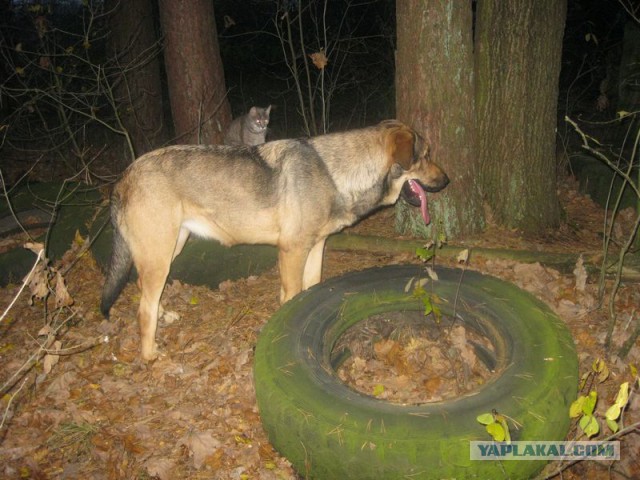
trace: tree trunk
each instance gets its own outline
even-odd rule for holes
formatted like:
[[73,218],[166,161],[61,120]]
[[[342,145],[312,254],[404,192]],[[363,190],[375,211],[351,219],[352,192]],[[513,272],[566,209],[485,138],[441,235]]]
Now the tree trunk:
[[484,195],[497,223],[531,233],[558,226],[559,220],[559,206],[556,189],[555,129],[562,42],[566,12],[566,0],[483,0],[478,3],[476,31],[476,89],[478,132],[478,153],[480,160]]
[[129,135],[134,150],[132,159],[165,143],[169,137],[164,117],[161,78],[161,69],[159,59],[160,50],[157,39],[153,17],[153,5],[151,0],[109,0],[106,9],[111,12],[110,23],[111,32],[110,49],[118,70],[118,76],[114,91],[120,118]]
[[179,143],[201,143],[210,144],[222,142],[224,132],[231,120],[231,111],[226,96],[226,90],[222,63],[219,50],[212,0],[193,0],[186,2],[171,0],[160,0],[160,14],[164,37],[164,52],[170,100],[176,136]]
[[397,118],[413,127],[426,138],[430,146],[431,159],[445,169],[452,182],[442,193],[430,195],[431,227],[425,227],[419,214],[402,202],[396,206],[396,225],[402,233],[411,233],[430,238],[444,234],[448,239],[479,232],[485,225],[479,186],[479,169],[476,156],[476,133],[474,107],[472,13],[469,0],[435,0],[428,2],[420,0],[396,1],[397,17],[397,45],[396,90]]

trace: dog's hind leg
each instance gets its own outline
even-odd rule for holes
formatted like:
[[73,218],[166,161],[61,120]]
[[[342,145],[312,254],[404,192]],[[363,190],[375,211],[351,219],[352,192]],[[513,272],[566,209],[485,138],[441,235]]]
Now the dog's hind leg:
[[309,253],[305,263],[302,288],[305,290],[318,283],[321,281],[323,259],[324,249],[326,238],[324,238],[315,244]]
[[146,259],[141,262],[137,262],[136,267],[139,273],[139,283],[141,291],[140,305],[138,311],[138,320],[140,328],[141,344],[141,357],[146,361],[155,359],[158,355],[158,351],[155,339],[156,335],[158,317],[160,308],[160,300],[168,273],[170,264],[168,259],[153,258],[155,259]]
[[[180,315],[176,312],[164,309],[161,301],[159,305],[158,317],[162,319],[165,324],[171,324],[180,319]],[[176,244],[173,254],[172,261],[180,254],[189,237],[189,230],[183,227],[180,230]]]
[[166,223],[160,224],[139,221],[136,229],[130,236],[130,246],[135,266],[138,272],[138,284],[140,288],[140,302],[138,312],[141,342],[141,356],[144,361],[152,360],[159,356],[155,340],[160,309],[160,301],[179,236],[179,223],[172,214],[165,215]]

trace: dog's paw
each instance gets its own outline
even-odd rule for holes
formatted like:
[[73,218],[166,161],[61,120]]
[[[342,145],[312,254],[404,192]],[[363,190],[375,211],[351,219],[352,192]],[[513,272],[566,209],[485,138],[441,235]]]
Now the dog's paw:
[[142,347],[141,354],[141,359],[145,362],[150,362],[155,360],[161,356],[161,353],[158,347],[156,342],[153,342],[153,345],[149,348]]

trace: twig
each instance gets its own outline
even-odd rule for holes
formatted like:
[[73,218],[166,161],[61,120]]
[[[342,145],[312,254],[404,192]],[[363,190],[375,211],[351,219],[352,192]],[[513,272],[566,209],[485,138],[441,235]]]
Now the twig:
[[11,405],[14,399],[20,392],[26,383],[28,379],[29,378],[25,378],[20,386],[15,392],[11,394],[8,401],[2,417],[2,421],[0,423],[0,431],[4,427],[6,420],[8,416]]
[[10,200],[3,174],[0,168],[0,184],[2,185],[3,195],[5,199],[10,212],[16,223],[20,228],[28,237],[31,242],[33,239],[26,229],[22,225],[16,213]]

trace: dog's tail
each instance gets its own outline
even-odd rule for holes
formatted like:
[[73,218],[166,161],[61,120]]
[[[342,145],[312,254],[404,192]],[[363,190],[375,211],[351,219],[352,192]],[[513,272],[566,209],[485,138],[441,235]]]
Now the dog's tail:
[[105,283],[103,287],[100,309],[103,315],[108,319],[110,309],[126,285],[132,265],[132,257],[131,252],[118,226],[116,219],[118,208],[118,202],[114,201],[112,204],[113,246],[111,260],[106,275]]

